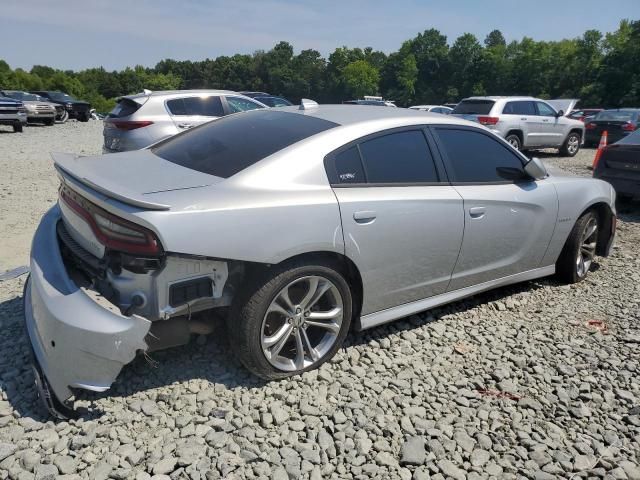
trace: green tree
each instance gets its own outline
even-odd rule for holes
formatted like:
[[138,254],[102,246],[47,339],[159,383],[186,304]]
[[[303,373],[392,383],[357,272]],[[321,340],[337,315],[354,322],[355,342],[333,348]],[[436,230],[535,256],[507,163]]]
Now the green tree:
[[365,95],[378,94],[378,89],[379,73],[377,69],[364,60],[357,60],[345,66],[342,72],[347,93],[354,98],[361,98]]

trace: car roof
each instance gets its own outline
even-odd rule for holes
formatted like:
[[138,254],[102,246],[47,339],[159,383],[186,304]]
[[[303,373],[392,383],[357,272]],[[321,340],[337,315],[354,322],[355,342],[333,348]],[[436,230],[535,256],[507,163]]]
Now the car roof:
[[526,96],[472,96],[461,100],[461,102],[469,100],[490,100],[494,101],[503,100],[536,100],[534,101],[540,100],[545,101],[536,97]]
[[238,92],[228,90],[208,89],[194,89],[192,90],[174,90],[152,91],[141,92],[136,94],[128,95],[121,97],[131,99],[143,97],[154,97],[188,95],[196,96],[202,94],[238,95],[242,97],[242,94]]
[[345,104],[338,105],[318,105],[302,110],[297,106],[279,107],[279,111],[288,112],[314,117],[329,121],[343,126],[352,124],[372,122],[382,120],[400,120],[405,119],[413,123],[418,118],[424,119],[424,123],[443,123],[461,125],[469,125],[470,123],[462,119],[445,117],[446,121],[441,114],[436,114],[424,111],[401,108],[391,108],[384,106],[369,106],[364,109],[361,105]]

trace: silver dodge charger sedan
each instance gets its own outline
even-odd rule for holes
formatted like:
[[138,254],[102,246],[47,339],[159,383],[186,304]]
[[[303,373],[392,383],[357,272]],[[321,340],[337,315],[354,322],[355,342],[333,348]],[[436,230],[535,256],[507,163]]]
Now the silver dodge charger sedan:
[[584,280],[596,255],[606,256],[612,248],[616,227],[615,191],[603,181],[549,173],[538,159],[530,160],[481,125],[457,118],[404,109],[317,104],[304,100],[301,106],[238,113],[192,129],[143,150],[93,157],[53,154],[60,181],[59,202],[44,216],[33,239],[30,277],[25,287],[25,318],[34,354],[34,369],[40,393],[54,416],[70,417],[73,388],[104,392],[135,355],[189,342],[190,334],[217,332],[216,318],[226,318],[230,340],[242,363],[260,378],[277,379],[315,368],[335,355],[350,328],[365,329],[499,286],[556,274],[566,283]]

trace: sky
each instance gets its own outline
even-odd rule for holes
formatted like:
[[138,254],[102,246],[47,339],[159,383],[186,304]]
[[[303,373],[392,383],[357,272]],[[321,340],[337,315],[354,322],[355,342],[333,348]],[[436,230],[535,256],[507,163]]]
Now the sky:
[[464,0],[117,0],[1,0],[0,5],[0,57],[12,67],[29,69],[35,64],[75,70],[100,66],[110,70],[136,65],[153,66],[161,59],[194,60],[270,49],[280,40],[289,41],[297,51],[312,48],[326,56],[338,46],[369,47],[388,53],[397,50],[404,41],[429,28],[436,28],[448,37],[450,44],[457,36],[468,32],[476,35],[481,42],[492,29],[500,29],[508,41],[528,36],[538,40],[555,40],[578,37],[589,28],[607,32],[616,30],[621,19],[640,19],[640,0]]

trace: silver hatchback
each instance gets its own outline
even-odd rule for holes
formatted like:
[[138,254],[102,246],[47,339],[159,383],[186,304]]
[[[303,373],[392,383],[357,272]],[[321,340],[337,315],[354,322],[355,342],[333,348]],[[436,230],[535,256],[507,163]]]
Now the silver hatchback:
[[128,151],[140,149],[195,126],[232,113],[263,108],[267,108],[264,104],[235,92],[222,90],[203,90],[153,91],[145,90],[143,93],[122,97],[105,120],[103,134],[104,138],[103,153]]

